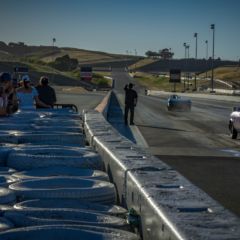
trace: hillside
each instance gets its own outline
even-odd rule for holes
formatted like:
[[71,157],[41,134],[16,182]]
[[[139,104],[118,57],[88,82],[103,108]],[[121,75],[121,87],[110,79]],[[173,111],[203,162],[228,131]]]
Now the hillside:
[[[240,66],[222,66],[224,67],[219,67],[215,69],[214,70],[214,79],[218,79],[223,81],[227,84],[232,85],[232,88],[235,89],[240,89]],[[204,80],[206,77],[211,78],[211,71],[207,71],[207,72],[200,74],[200,78],[202,78],[201,82],[203,85],[208,83],[209,86],[209,81]],[[219,87],[225,88],[229,88],[225,84],[220,84],[223,85]],[[230,90],[231,88],[230,86]]]
[[54,46],[29,46],[22,43],[11,43],[7,44],[3,42],[0,42],[0,57],[1,61],[5,61],[22,60],[22,59],[29,60],[41,61],[47,63],[54,61],[56,58],[61,57],[68,54],[70,58],[75,58],[82,64],[104,62],[108,62],[125,60],[134,58],[134,56],[128,56],[124,55],[107,53],[98,51],[93,51],[74,48],[66,48],[68,47],[61,48]]
[[[205,79],[206,74],[205,71],[208,71],[206,76],[211,77],[211,60],[197,59],[199,60],[190,59],[186,65],[186,59],[159,60],[147,58],[102,52],[98,51],[92,51],[67,47],[61,48],[54,46],[28,46],[23,43],[11,43],[7,44],[0,41],[0,71],[7,71],[12,72],[14,67],[17,65],[27,65],[32,76],[37,81],[41,75],[45,75],[50,76],[52,82],[57,85],[62,85],[81,86],[89,88],[95,88],[96,84],[104,81],[103,75],[95,72],[94,75],[95,78],[91,84],[80,81],[80,72],[78,67],[69,71],[57,68],[50,63],[54,62],[57,58],[68,55],[72,59],[77,59],[80,66],[92,65],[95,71],[105,71],[110,68],[129,67],[130,70],[136,70],[140,72],[152,74],[158,74],[162,72],[169,72],[170,69],[181,69],[183,73],[185,72],[195,72],[200,73],[200,78],[198,82],[198,86],[210,86],[210,81]],[[233,85],[233,88],[240,89],[240,69],[237,62],[216,60],[214,63],[215,69],[215,78],[229,83],[229,85]],[[162,80],[156,81],[155,77],[154,81],[150,84],[149,80],[144,83],[153,86],[158,87],[162,84]],[[218,87],[224,88],[228,87],[220,82],[220,86]],[[146,74],[140,77],[146,79]],[[110,73],[104,73],[104,75],[109,75]]]
[[48,76],[50,81],[52,85],[67,86],[74,86],[83,87],[87,89],[91,89],[92,88],[91,84],[86,83],[77,79],[69,74],[59,71],[58,71],[47,66],[43,66],[35,64],[11,61],[12,62],[4,62],[0,61],[0,72],[5,72],[3,71],[9,72],[13,72],[14,67],[19,66],[24,67],[28,67],[29,71],[29,75],[32,80],[32,82],[35,86],[37,84],[41,76],[46,75],[44,76]]
[[[13,72],[14,67],[19,66],[25,66],[29,68],[29,73],[35,84],[38,80],[40,76],[45,75],[49,76],[52,84],[72,86],[81,86],[88,89],[92,89],[109,85],[109,81],[104,78],[103,74],[94,73],[92,83],[86,82],[80,80],[80,72],[78,64],[82,66],[90,64],[93,66],[100,64],[100,68],[106,70],[106,65],[110,69],[111,64],[115,64],[117,67],[125,65],[129,62],[133,63],[134,56],[127,56],[118,54],[114,54],[97,51],[92,51],[74,48],[61,48],[54,46],[28,46],[23,43],[11,43],[7,44],[0,41],[0,71],[6,71]],[[55,60],[69,55],[69,59],[77,61],[74,68],[70,70],[56,67]]]

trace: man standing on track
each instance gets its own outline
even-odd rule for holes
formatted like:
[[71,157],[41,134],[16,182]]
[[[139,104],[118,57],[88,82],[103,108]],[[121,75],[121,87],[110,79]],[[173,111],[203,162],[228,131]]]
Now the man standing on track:
[[133,88],[134,85],[131,83],[130,83],[124,87],[125,93],[125,116],[124,114],[125,125],[128,125],[128,113],[130,109],[130,125],[134,125],[134,107],[136,107],[137,101],[138,96],[136,91]]

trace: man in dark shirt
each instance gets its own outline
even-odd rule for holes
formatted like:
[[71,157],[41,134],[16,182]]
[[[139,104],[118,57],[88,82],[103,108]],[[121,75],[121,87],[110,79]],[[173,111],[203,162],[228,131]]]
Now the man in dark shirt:
[[[54,103],[56,103],[56,97],[55,90],[47,84],[49,84],[48,78],[46,76],[42,76],[40,79],[39,85],[37,86],[36,87],[36,88],[38,92],[39,96],[38,96],[40,100],[44,103],[53,107]],[[41,106],[37,105],[36,107],[38,108],[42,108]]]
[[125,125],[129,124],[128,123],[128,113],[130,109],[130,125],[134,125],[134,107],[136,107],[137,101],[138,96],[136,91],[134,90],[133,89],[133,85],[134,84],[130,83],[124,87],[125,93],[125,116],[124,114]]

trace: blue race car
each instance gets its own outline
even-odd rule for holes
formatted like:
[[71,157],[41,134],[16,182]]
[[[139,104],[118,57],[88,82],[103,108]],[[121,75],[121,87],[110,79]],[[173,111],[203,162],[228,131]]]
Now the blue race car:
[[191,100],[186,98],[182,98],[181,96],[176,95],[172,95],[168,98],[167,107],[169,111],[175,110],[180,111],[189,111],[191,110],[191,106],[192,104]]

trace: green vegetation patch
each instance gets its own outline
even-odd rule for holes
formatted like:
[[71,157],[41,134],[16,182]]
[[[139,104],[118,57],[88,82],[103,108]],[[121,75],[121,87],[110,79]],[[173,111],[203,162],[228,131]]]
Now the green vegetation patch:
[[104,78],[104,76],[100,74],[96,73],[93,73],[93,78],[91,82],[94,84],[95,84],[99,87],[107,87],[107,88],[111,87],[112,83],[111,79]]
[[[238,66],[225,66],[227,67],[223,67],[215,68],[214,71],[214,78],[220,79],[224,81],[240,81],[240,67]],[[208,77],[211,77],[211,70],[207,72]],[[199,76],[204,77],[206,76],[206,73],[203,73]]]
[[[138,73],[134,73],[133,76],[139,83],[141,85],[148,89],[153,90],[172,91],[173,91],[174,85],[171,83],[169,83],[169,77],[166,76],[162,76],[154,74],[140,73],[136,72]],[[176,86],[176,91],[182,91],[184,86],[183,87],[183,83],[177,83]]]

